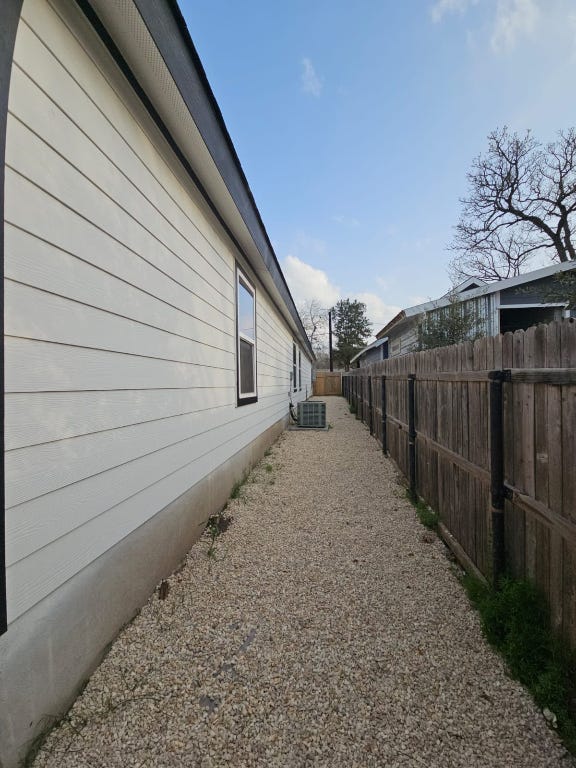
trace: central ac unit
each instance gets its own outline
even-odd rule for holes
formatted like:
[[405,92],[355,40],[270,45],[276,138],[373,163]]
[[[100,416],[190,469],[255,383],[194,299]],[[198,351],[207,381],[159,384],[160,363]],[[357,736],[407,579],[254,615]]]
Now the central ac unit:
[[298,426],[302,428],[314,428],[321,429],[326,428],[326,403],[322,401],[302,401],[298,403]]

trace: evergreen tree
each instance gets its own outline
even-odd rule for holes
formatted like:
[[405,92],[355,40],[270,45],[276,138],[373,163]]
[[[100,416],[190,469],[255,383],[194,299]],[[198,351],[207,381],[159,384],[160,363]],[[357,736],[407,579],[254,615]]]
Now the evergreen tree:
[[333,330],[337,340],[334,356],[337,362],[348,370],[351,358],[355,356],[365,345],[371,334],[371,325],[366,315],[366,304],[355,300],[345,299],[338,301],[333,311],[334,325]]

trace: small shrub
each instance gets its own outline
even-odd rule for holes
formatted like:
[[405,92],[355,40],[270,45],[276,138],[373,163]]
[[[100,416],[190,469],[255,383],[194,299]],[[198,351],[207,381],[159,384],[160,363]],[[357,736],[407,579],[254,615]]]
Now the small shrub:
[[549,710],[556,716],[558,730],[567,748],[576,755],[576,654],[553,630],[550,624],[549,609],[545,598],[535,585],[528,581],[504,578],[497,591],[467,574],[463,580],[470,600],[479,613],[483,630],[489,642],[502,654],[508,665],[511,675],[529,688],[539,708]]

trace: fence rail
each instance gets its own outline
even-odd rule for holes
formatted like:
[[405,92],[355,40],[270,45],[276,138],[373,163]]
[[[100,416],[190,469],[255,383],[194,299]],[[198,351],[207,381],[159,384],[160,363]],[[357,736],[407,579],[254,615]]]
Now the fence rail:
[[442,532],[463,560],[473,569],[490,581],[505,569],[518,577],[532,578],[549,597],[553,622],[576,645],[576,323],[567,320],[450,347],[406,355],[349,372],[343,379],[343,394],[408,480],[411,491],[439,512]]

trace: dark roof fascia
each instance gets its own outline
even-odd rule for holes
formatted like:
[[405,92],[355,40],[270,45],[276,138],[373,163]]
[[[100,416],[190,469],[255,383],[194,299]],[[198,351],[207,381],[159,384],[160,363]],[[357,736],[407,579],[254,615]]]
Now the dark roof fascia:
[[231,138],[182,14],[176,0],[133,0],[180,93],[249,232],[275,285],[299,331],[310,355],[316,359],[267,233]]
[[[15,40],[21,13],[22,0],[2,0],[2,19],[0,25],[0,262],[2,282],[2,289],[0,293],[0,337],[4,339],[4,292],[3,288],[5,256],[4,251],[5,244],[4,233],[6,138],[9,92]],[[7,631],[6,570],[5,516],[5,487],[4,442],[5,398],[4,393],[0,399],[0,448],[2,452],[2,460],[0,464],[0,502],[1,506],[0,517],[0,635]],[[3,394],[5,389],[4,360],[4,343],[0,355],[0,384]]]

